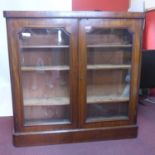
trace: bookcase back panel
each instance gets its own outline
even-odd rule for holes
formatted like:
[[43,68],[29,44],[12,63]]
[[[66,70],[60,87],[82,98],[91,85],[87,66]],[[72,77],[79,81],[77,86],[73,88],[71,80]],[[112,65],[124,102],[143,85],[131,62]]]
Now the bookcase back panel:
[[55,66],[68,65],[69,63],[69,57],[68,52],[69,54],[69,48],[65,49],[55,48],[56,49],[50,48],[52,49],[48,48],[50,49],[42,48],[44,49],[25,49],[21,51],[21,61],[22,65],[27,66],[51,66],[51,65]]
[[87,51],[88,53],[87,62],[89,65],[102,64],[117,65],[121,65],[125,64],[123,65],[131,64],[131,56],[132,48],[122,49],[124,48],[113,48],[115,49],[109,48],[88,48]]

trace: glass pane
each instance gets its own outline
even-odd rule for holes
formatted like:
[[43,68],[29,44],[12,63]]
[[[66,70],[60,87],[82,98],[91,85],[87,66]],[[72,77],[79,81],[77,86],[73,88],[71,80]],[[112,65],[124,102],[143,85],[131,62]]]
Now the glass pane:
[[128,104],[126,103],[110,103],[106,104],[102,103],[98,103],[94,104],[88,104],[87,107],[88,109],[87,122],[91,122],[102,121],[103,119],[103,118],[108,120],[112,119],[115,120],[123,118],[121,119],[123,119],[127,118],[128,108]]
[[86,38],[87,40],[87,44],[90,45],[125,45],[132,44],[132,39],[131,34],[128,29],[124,28],[95,28],[90,26],[86,26],[85,29],[85,30],[87,34]]
[[99,121],[107,119],[113,119],[111,120],[127,118],[128,114],[128,106],[130,94],[130,82],[131,62],[132,40],[132,36],[130,32],[126,29],[105,28],[99,28],[85,27],[86,32],[87,54],[87,115],[86,121]]
[[19,34],[20,55],[22,76],[23,99],[24,101],[24,118],[26,124],[54,123],[58,124],[65,123],[69,123],[71,119],[70,116],[71,109],[70,108],[69,78],[70,78],[69,74],[70,70],[69,63],[69,34],[62,28],[24,28]]

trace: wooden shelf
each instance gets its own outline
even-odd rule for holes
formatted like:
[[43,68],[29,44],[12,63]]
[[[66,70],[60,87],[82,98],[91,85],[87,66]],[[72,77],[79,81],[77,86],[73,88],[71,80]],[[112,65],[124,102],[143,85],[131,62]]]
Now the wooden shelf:
[[69,66],[22,66],[21,69],[23,71],[65,71],[69,70]]
[[104,121],[117,120],[128,120],[128,117],[127,116],[123,116],[119,115],[121,116],[115,116],[103,117],[105,116],[101,117],[91,118],[87,118],[86,122],[97,122]]
[[[49,48],[47,49],[52,48],[68,48],[71,46],[67,45],[23,45],[19,48],[26,49],[33,49],[33,48],[38,49],[42,49]],[[114,44],[116,45],[110,44],[99,44],[95,45],[89,45],[86,47],[91,48],[131,48],[132,46],[132,44],[123,45],[119,44]]]
[[[22,66],[21,69],[23,71],[54,71],[52,70],[59,71],[65,71],[69,70],[69,66],[65,66],[65,65],[63,66]],[[130,69],[131,67],[131,65],[89,65],[88,64],[87,69],[92,70],[108,69]]]
[[23,45],[19,48],[24,49],[43,49],[56,48],[69,48],[69,45]]
[[69,105],[69,98],[65,97],[54,97],[50,98],[39,98],[25,99],[24,102],[24,106],[51,106],[56,105],[60,106],[65,105]]
[[131,67],[131,65],[87,65],[87,69],[91,70],[95,70],[106,69],[130,69]]
[[70,124],[71,122],[67,119],[46,119],[42,120],[25,120],[25,121],[24,125],[27,126],[31,126],[38,125],[36,126],[43,125],[50,125],[55,124],[53,125],[58,124]]
[[112,103],[123,102],[128,102],[129,101],[129,97],[117,96],[88,96],[87,98],[87,102],[88,104],[101,103],[110,103],[108,102]]
[[112,84],[108,85],[110,84],[98,85],[100,84],[96,85],[87,85],[87,101],[90,103],[107,103],[112,102],[110,103],[117,102],[124,102],[129,101],[130,95],[131,94],[124,94],[124,91],[126,91],[126,88],[128,85],[124,83],[123,85],[123,83],[119,84],[120,83],[114,83],[116,84]]
[[89,45],[86,47],[91,48],[131,48],[132,46],[132,44],[122,45],[124,44],[120,45],[122,44],[97,44],[95,45]]

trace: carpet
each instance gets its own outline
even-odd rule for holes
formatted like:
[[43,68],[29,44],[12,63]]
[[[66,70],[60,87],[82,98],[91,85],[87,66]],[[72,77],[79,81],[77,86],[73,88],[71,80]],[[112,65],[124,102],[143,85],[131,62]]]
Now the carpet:
[[25,147],[17,148],[13,146],[12,141],[12,135],[13,121],[12,117],[1,117],[0,120],[0,155],[155,155],[155,104],[148,102],[150,103],[146,103],[143,105],[138,105],[138,124],[139,128],[138,133],[138,137],[134,139],[117,140],[103,141],[80,143],[66,144],[56,145]]

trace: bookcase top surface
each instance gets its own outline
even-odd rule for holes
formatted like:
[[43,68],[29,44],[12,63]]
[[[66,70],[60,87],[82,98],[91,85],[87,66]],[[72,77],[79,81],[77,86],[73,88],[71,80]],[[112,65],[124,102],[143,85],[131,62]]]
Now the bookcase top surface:
[[59,11],[55,12],[56,11],[4,11],[3,13],[4,17],[9,18],[111,18],[132,19],[139,19],[144,18],[144,13],[140,12],[113,12],[95,11],[67,11],[63,12]]

